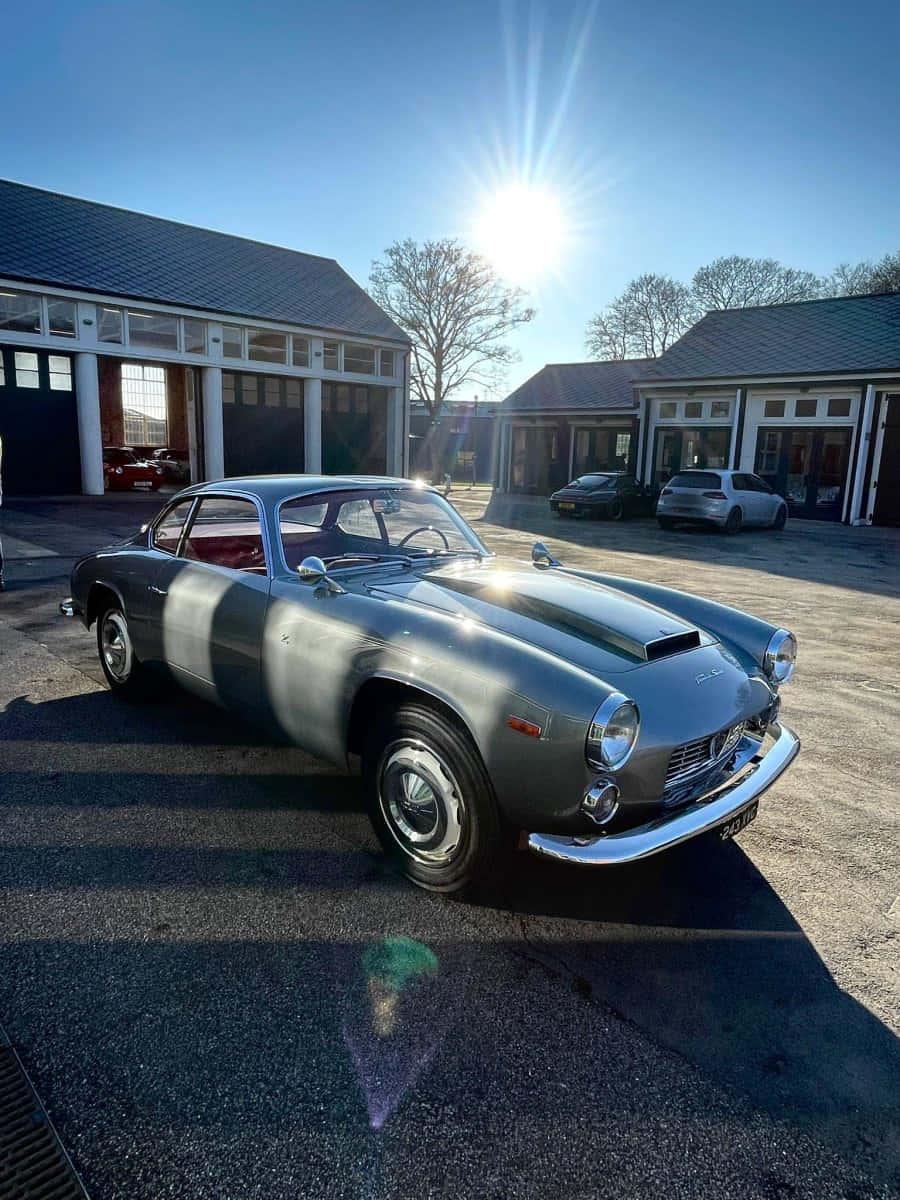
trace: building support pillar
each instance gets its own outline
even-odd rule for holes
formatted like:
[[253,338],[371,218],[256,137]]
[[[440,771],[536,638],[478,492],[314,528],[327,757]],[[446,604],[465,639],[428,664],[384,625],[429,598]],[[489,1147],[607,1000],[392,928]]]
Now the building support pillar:
[[403,438],[405,424],[404,417],[404,388],[388,388],[388,395],[386,443],[386,470],[388,475],[402,476],[404,471]]
[[322,471],[322,380],[318,378],[306,378],[304,385],[304,442],[305,472],[319,475]]
[[78,352],[75,356],[75,380],[77,423],[79,439],[82,491],[85,495],[103,495],[104,489],[103,454],[99,391],[98,358],[96,353]]
[[206,480],[218,480],[225,478],[224,457],[224,440],[222,386],[222,368],[218,366],[204,366],[202,370],[202,391],[203,437]]
[[499,440],[499,457],[496,484],[498,492],[507,492],[509,488],[508,469],[510,433],[510,421],[501,419],[501,424]]
[[873,413],[875,406],[875,384],[868,384],[864,393],[864,405],[859,423],[854,456],[854,461],[849,468],[853,476],[853,485],[847,521],[851,525],[866,525],[870,524],[867,514],[862,511],[864,483],[867,457],[870,444],[873,422]]

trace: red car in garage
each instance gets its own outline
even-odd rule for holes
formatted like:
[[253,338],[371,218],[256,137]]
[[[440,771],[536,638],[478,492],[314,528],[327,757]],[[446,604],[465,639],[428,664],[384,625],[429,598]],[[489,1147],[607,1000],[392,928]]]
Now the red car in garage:
[[164,468],[160,465],[139,459],[129,447],[109,447],[103,449],[103,465],[106,490],[127,490],[137,485],[147,485],[154,491],[159,489],[165,478]]

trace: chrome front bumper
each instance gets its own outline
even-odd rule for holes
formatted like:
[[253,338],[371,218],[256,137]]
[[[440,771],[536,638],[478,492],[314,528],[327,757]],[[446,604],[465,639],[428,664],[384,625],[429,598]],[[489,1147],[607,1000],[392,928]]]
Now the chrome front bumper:
[[533,833],[528,836],[528,848],[534,853],[568,863],[586,866],[618,865],[648,857],[724,824],[750,805],[779,778],[800,751],[800,741],[786,725],[770,724],[764,739],[744,737],[738,747],[735,769],[726,780],[686,807],[659,817],[638,827],[605,836],[577,837]]
[[75,604],[73,600],[69,597],[60,602],[58,606],[58,610],[61,615],[68,617],[74,617],[78,615],[80,611]]

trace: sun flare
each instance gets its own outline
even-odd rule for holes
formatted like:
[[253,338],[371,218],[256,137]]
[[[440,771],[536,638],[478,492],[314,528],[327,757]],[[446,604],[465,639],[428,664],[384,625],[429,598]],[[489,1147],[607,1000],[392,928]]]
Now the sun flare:
[[485,199],[476,223],[475,238],[477,249],[491,261],[501,275],[516,282],[533,281],[558,265],[564,247],[566,235],[564,214],[558,198],[550,192],[527,184],[516,184],[495,191]]

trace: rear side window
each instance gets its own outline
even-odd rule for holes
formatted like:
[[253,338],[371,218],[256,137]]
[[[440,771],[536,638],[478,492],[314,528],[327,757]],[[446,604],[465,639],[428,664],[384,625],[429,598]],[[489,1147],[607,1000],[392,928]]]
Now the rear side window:
[[164,513],[153,530],[152,539],[152,545],[158,550],[172,554],[176,553],[184,525],[193,503],[193,498],[176,503]]
[[252,501],[236,498],[203,496],[189,527],[183,551],[184,558],[236,570],[244,570],[264,574],[266,570],[266,562],[258,510]]
[[710,472],[689,471],[677,474],[669,482],[667,486],[674,488],[682,488],[704,490],[721,490],[722,486],[721,476]]

